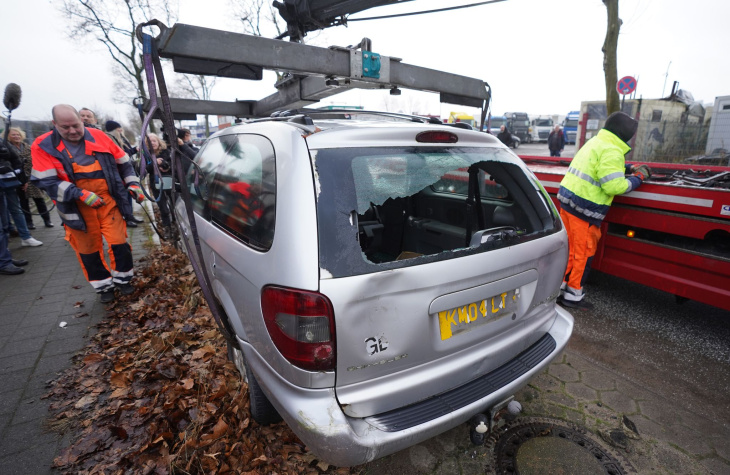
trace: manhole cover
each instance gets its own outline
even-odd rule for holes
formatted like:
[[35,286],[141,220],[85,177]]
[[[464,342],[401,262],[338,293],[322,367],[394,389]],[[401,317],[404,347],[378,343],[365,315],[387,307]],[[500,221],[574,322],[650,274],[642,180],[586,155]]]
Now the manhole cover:
[[494,450],[493,466],[490,471],[500,475],[506,474],[532,475],[549,473],[553,474],[610,475],[626,474],[631,468],[630,464],[613,449],[602,444],[600,440],[594,437],[583,428],[558,420],[543,418],[521,418],[506,425],[491,436],[488,443]]

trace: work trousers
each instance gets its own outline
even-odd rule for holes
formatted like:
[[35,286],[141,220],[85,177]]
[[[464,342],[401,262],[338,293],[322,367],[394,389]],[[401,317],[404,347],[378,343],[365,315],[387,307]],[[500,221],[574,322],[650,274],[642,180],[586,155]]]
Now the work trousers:
[[563,296],[566,300],[579,301],[584,297],[583,286],[588,275],[592,259],[596,252],[598,242],[601,236],[600,227],[591,224],[561,209],[560,214],[568,235],[569,251],[569,256],[564,279],[566,286]]
[[[126,223],[116,203],[109,196],[104,206],[95,209],[79,202],[79,211],[88,228],[84,231],[72,229],[66,226],[66,239],[75,251],[87,279],[97,292],[102,292],[111,288],[116,284],[129,284],[133,275],[133,263],[131,247],[127,242]],[[109,266],[104,258],[104,251],[103,238],[109,246]]]
[[[126,222],[116,202],[110,193],[105,178],[93,178],[77,179],[76,184],[78,188],[93,192],[103,199],[105,204],[98,208],[93,208],[77,199],[77,206],[80,214],[86,225],[86,230],[76,230],[66,226],[66,239],[76,252],[80,263],[87,279],[97,292],[103,292],[113,288],[114,284],[129,284],[133,275],[133,261],[131,247],[127,242]],[[89,165],[72,164],[76,175],[96,176],[102,168],[97,160]],[[104,258],[104,238],[109,246],[109,267]]]

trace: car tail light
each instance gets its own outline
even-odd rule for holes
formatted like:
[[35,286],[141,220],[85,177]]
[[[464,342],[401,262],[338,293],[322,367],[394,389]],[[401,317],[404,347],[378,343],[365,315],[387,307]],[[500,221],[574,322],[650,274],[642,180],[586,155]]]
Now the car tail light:
[[287,360],[297,367],[308,370],[333,370],[335,366],[335,338],[334,315],[331,302],[320,293],[272,286],[264,288],[261,299],[264,320],[268,331],[276,347]]
[[426,131],[419,133],[416,137],[416,141],[420,143],[456,143],[458,140],[458,136],[452,132],[442,131]]

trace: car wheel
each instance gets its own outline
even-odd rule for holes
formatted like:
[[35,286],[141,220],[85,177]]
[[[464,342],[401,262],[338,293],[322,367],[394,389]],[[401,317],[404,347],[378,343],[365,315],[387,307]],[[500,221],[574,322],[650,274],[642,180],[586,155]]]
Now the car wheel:
[[519,142],[513,142],[513,148],[516,149],[519,147]]
[[228,356],[235,364],[242,376],[248,387],[251,417],[260,425],[266,426],[283,420],[263,391],[253,373],[245,362],[241,350],[228,343]]

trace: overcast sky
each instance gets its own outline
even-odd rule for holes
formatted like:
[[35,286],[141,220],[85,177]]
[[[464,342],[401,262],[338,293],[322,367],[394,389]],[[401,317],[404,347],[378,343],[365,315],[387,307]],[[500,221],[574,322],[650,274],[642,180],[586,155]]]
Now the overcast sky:
[[[407,63],[479,78],[489,83],[493,91],[493,114],[520,110],[533,114],[562,114],[579,108],[581,101],[605,99],[601,48],[606,32],[606,9],[601,0],[508,0],[499,3],[442,13],[373,21],[351,22],[348,27],[330,28],[309,42],[318,46],[357,44],[363,37],[371,38],[374,52],[401,58]],[[620,0],[621,34],[619,39],[618,76],[632,75],[638,79],[637,97],[657,98],[668,94],[675,80],[697,100],[711,104],[716,96],[730,95],[730,27],[730,2],[715,0]],[[124,123],[131,107],[114,103],[115,89],[108,53],[91,43],[83,47],[66,39],[63,19],[49,0],[2,0],[4,47],[0,49],[0,88],[13,81],[23,89],[22,105],[14,113],[13,118],[39,120],[50,119],[50,108],[57,103],[69,103],[79,108],[86,106],[113,116]],[[436,94],[405,94],[393,99],[385,92],[354,92],[327,99],[323,104],[363,105],[367,108],[448,116],[449,110],[466,110],[462,107],[439,104]],[[233,29],[226,0],[182,0],[178,22],[228,30]],[[271,74],[261,82],[229,80],[219,82],[213,94],[215,100],[258,99],[274,91]],[[415,11],[472,3],[476,0],[418,0],[366,11],[351,18]]]

